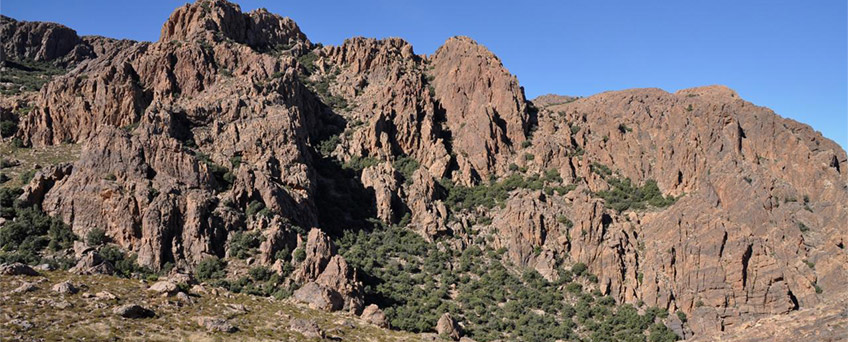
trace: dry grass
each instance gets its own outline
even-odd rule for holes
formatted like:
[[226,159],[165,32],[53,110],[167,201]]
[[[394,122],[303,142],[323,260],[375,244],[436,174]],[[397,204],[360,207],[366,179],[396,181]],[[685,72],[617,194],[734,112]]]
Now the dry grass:
[[36,165],[44,166],[55,165],[61,163],[74,161],[78,159],[81,149],[81,145],[77,144],[64,144],[51,146],[28,148],[19,148],[15,147],[9,142],[0,142],[0,159],[13,160],[20,162],[20,165],[0,169],[0,172],[5,174],[11,179],[0,186],[7,187],[19,187],[24,185],[20,179],[20,175],[27,172],[35,169]]
[[[15,340],[45,340],[49,341],[72,340],[102,341],[106,340],[137,341],[310,341],[299,333],[289,330],[289,320],[296,318],[308,318],[318,323],[330,339],[339,338],[346,341],[423,341],[423,336],[381,329],[363,322],[353,315],[316,311],[290,301],[230,293],[221,290],[220,295],[208,294],[192,295],[192,304],[183,304],[173,297],[163,297],[147,290],[150,284],[143,281],[98,275],[82,276],[62,271],[44,272],[39,277],[11,276],[0,276],[0,335]],[[240,330],[231,334],[208,332],[193,320],[200,315],[226,318]],[[145,319],[126,319],[111,313],[115,307],[130,303],[139,304],[155,311],[157,317]],[[72,295],[60,295],[50,291],[53,284],[68,280],[80,287],[80,292]],[[10,292],[25,282],[37,283],[37,291],[15,294]],[[107,291],[117,296],[114,300],[84,298],[83,293],[94,294],[101,291]],[[19,328],[12,320],[24,320],[34,326],[27,330]],[[246,312],[231,309],[231,305],[244,305]],[[66,303],[66,308],[56,307]]]

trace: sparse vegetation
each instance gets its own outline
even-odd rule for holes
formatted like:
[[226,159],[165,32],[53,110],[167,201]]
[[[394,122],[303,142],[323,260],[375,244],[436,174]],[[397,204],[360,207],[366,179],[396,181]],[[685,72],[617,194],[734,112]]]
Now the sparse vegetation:
[[49,251],[57,251],[71,247],[73,242],[76,238],[69,226],[65,224],[60,220],[46,215],[38,206],[26,204],[16,200],[22,193],[22,189],[0,187],[0,217],[8,221],[0,227],[0,263],[7,262],[22,262],[32,264],[44,261],[45,248]]
[[251,232],[236,232],[230,240],[229,243],[229,256],[239,259],[244,259],[256,253],[256,249],[260,246],[261,240],[261,236],[259,232],[253,231]]
[[676,202],[676,198],[672,196],[664,196],[659,189],[655,180],[649,179],[641,186],[634,185],[630,179],[625,177],[616,177],[611,169],[604,165],[597,163],[591,164],[591,170],[599,175],[607,181],[612,189],[599,191],[595,195],[604,199],[608,208],[621,212],[631,209],[637,210],[641,209],[645,209],[648,205],[659,208],[666,207]]
[[405,182],[408,184],[412,182],[412,176],[415,171],[419,168],[419,163],[413,158],[409,156],[404,156],[399,158],[394,162],[393,166],[402,176]]
[[10,83],[11,86],[0,89],[0,93],[4,95],[12,95],[30,91],[38,91],[55,76],[63,74],[67,71],[49,62],[31,61],[7,61],[3,73],[0,74],[0,83]]

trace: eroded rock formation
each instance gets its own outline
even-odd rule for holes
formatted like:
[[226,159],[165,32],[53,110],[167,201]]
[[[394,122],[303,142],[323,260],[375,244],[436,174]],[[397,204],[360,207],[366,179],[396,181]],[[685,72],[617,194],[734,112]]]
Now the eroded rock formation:
[[[747,320],[815,306],[845,292],[848,233],[848,158],[843,150],[808,127],[740,99],[734,91],[717,85],[669,93],[655,88],[607,92],[586,98],[548,96],[529,103],[516,79],[489,50],[466,37],[451,38],[431,56],[416,55],[411,45],[400,39],[351,38],[338,47],[313,45],[292,20],[259,10],[243,14],[238,6],[221,0],[202,0],[177,9],[163,26],[160,40],[152,43],[81,37],[61,25],[19,22],[3,17],[3,58],[63,61],[74,68],[50,82],[32,98],[33,110],[21,120],[18,138],[35,147],[73,142],[85,146],[80,159],[72,164],[45,168],[36,175],[21,198],[64,220],[79,235],[102,228],[115,243],[138,255],[138,262],[155,269],[171,262],[188,271],[207,256],[223,257],[236,232],[258,232],[264,237],[257,260],[283,274],[287,265],[295,268],[289,280],[302,285],[293,297],[320,308],[360,312],[365,304],[358,272],[336,253],[332,239],[347,230],[367,229],[375,224],[405,224],[429,240],[458,236],[457,249],[473,243],[466,231],[491,233],[490,247],[506,249],[504,257],[517,267],[529,267],[553,281],[559,268],[581,261],[598,277],[598,289],[621,302],[638,302],[684,312],[695,335],[733,328]],[[547,174],[558,188],[516,189],[491,208],[461,209],[450,203],[448,187],[482,185],[517,175]],[[638,186],[655,179],[658,191],[677,198],[672,206],[617,210],[597,195],[613,187],[612,178],[626,178]],[[90,252],[79,267],[83,273],[100,264]],[[303,250],[302,261],[276,253]]]

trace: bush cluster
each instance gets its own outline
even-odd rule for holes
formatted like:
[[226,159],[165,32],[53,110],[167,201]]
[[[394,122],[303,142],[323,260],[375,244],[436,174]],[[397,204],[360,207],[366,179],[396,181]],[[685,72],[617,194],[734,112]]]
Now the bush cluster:
[[505,251],[482,250],[474,244],[460,252],[441,242],[429,243],[410,230],[395,226],[378,228],[371,232],[347,232],[339,241],[339,251],[349,263],[360,270],[365,282],[366,300],[377,304],[383,308],[393,327],[414,332],[432,331],[441,314],[448,312],[464,323],[468,336],[479,341],[505,340],[528,341],[573,340],[606,341],[673,341],[678,338],[656,319],[668,313],[655,308],[647,308],[643,314],[630,305],[616,306],[614,298],[601,295],[598,291],[585,293],[581,284],[592,277],[585,264],[574,264],[570,270],[559,269],[559,280],[550,282],[533,270],[517,274],[499,260]]
[[549,195],[555,192],[562,195],[574,189],[575,185],[571,184],[564,186],[558,184],[562,182],[560,174],[555,170],[548,170],[542,175],[537,174],[526,177],[518,173],[514,173],[500,181],[492,181],[487,184],[480,184],[470,187],[455,185],[446,179],[440,183],[447,191],[445,202],[451,211],[455,212],[479,207],[492,208],[498,205],[502,205],[509,197],[510,192],[521,188],[535,190],[545,190]]
[[666,196],[662,194],[655,180],[649,179],[641,186],[634,185],[630,179],[625,177],[620,177],[607,166],[594,162],[591,166],[591,171],[596,173],[602,177],[610,185],[611,189],[596,192],[595,195],[605,200],[606,207],[621,212],[630,209],[638,210],[645,209],[648,205],[659,208],[666,207],[676,202],[677,198],[673,196]]
[[24,192],[18,188],[0,188],[0,216],[8,221],[0,229],[0,262],[22,262],[32,264],[42,262],[42,251],[48,248],[54,251],[70,248],[77,238],[70,228],[59,219],[51,217],[44,213],[39,206],[22,203],[17,198]]

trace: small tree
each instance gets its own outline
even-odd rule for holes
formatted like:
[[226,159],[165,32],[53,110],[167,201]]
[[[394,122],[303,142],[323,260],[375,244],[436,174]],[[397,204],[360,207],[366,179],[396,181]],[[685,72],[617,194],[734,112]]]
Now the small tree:
[[91,246],[99,246],[105,244],[109,239],[104,229],[98,228],[94,228],[89,231],[86,235],[86,243]]

